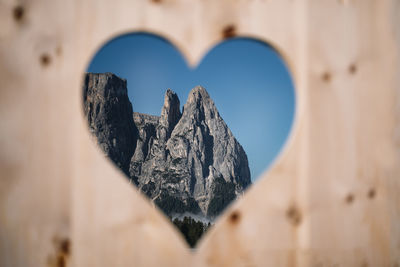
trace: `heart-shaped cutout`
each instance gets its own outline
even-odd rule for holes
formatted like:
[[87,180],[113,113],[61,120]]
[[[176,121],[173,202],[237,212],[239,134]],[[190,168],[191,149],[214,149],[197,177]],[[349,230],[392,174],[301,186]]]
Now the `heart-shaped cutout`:
[[[190,69],[172,44],[161,38],[150,34],[134,33],[113,39],[102,47],[92,60],[84,79],[83,91],[84,111],[91,131],[103,151],[150,200],[167,214],[184,235],[190,246],[194,246],[202,235],[227,206],[244,192],[252,182],[251,177],[258,177],[277,155],[289,135],[294,115],[295,96],[291,79],[286,67],[276,51],[268,45],[250,38],[234,38],[215,47],[195,70]],[[182,108],[179,98],[187,95],[187,100]]]

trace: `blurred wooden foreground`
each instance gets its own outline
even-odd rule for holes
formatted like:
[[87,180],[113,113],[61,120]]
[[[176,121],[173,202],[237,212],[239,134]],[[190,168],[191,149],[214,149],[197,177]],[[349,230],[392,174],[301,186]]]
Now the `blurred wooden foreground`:
[[[96,1],[92,0],[0,0],[0,267],[57,266],[109,267],[114,266],[331,266],[400,266],[400,0],[386,0],[136,0]],[[293,132],[285,148],[270,171],[235,204],[222,217],[192,254],[173,226],[139,194],[102,154],[90,138],[81,110],[81,77],[95,51],[105,42],[118,34],[143,30],[159,34],[172,41],[194,66],[208,50],[225,38],[238,35],[258,38],[275,46],[288,63],[293,74],[297,92],[297,113]]]

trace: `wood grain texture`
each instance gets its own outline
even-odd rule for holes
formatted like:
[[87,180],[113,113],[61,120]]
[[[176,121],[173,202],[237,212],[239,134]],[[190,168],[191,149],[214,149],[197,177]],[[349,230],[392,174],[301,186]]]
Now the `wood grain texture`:
[[[96,1],[92,0],[0,0],[0,266],[12,267],[41,266],[257,266],[400,266],[400,2],[396,0],[138,0]],[[226,212],[200,243],[194,254],[187,248],[182,238],[166,218],[151,205],[103,155],[92,140],[83,117],[81,91],[82,74],[94,53],[109,39],[123,33],[140,30],[160,34],[175,44],[193,66],[199,63],[207,51],[225,38],[237,35],[254,37],[272,44],[286,60],[294,77],[297,96],[295,125],[289,140],[270,171]]]

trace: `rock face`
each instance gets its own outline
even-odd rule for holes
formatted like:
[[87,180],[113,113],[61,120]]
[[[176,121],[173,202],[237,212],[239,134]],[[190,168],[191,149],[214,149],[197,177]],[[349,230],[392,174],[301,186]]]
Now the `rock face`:
[[131,159],[136,147],[137,129],[133,122],[132,107],[127,94],[127,84],[126,80],[122,79],[111,73],[98,74],[94,73],[87,73],[84,80],[83,88],[84,112],[87,118],[90,130],[97,138],[98,144],[106,154],[124,173],[129,174],[129,168]]
[[[141,191],[145,194],[168,215],[181,214],[186,212],[203,215],[210,218],[217,216],[229,203],[235,199],[251,184],[250,173],[246,154],[221,117],[208,93],[203,87],[199,86],[192,89],[181,114],[179,97],[169,88],[166,92],[160,117],[135,112],[131,113],[131,106],[127,104],[126,82],[120,78],[120,82],[113,81],[115,75],[110,78],[100,78],[101,74],[90,74],[86,77],[85,102],[85,113],[88,117],[90,127],[99,140],[100,144],[105,152],[120,166],[126,167],[126,161],[129,156],[129,171],[124,170]],[[94,112],[98,105],[102,107],[110,105],[110,109],[126,112],[127,116],[118,113]],[[124,96],[116,94],[118,87]],[[136,143],[128,144],[127,138]],[[113,105],[121,105],[118,109]],[[112,103],[98,103],[103,101]],[[121,90],[120,85],[126,88]],[[106,93],[107,89],[113,92]],[[118,118],[112,117],[118,114]]]

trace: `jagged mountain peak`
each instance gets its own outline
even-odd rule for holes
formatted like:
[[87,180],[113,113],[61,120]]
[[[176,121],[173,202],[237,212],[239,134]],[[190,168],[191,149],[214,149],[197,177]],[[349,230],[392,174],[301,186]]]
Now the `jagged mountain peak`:
[[220,119],[219,113],[214,102],[205,88],[199,85],[193,88],[190,92],[187,101],[183,107],[182,118],[183,122],[189,121],[193,124],[197,124],[202,122],[210,122],[210,120],[216,118]]
[[160,122],[160,127],[164,128],[159,131],[159,137],[166,141],[169,137],[175,126],[180,120],[182,115],[180,111],[180,102],[178,97],[176,93],[170,89],[167,89],[164,98],[164,104],[161,111]]
[[209,93],[207,91],[203,86],[199,85],[197,85],[190,91],[188,99],[188,102],[204,99],[209,99],[210,97]]
[[[174,91],[169,88],[168,88],[165,93],[164,98],[164,102],[163,109],[168,109],[172,107],[177,105],[177,104],[180,104],[180,101],[178,96]],[[178,105],[178,109],[179,109],[179,105]]]
[[[114,74],[109,72],[105,73],[86,73],[84,81],[84,98],[86,98],[87,94],[91,95],[93,98],[95,95],[98,97],[108,98],[113,96],[124,97],[127,93],[127,83],[126,79],[121,78]],[[96,91],[91,89],[96,88]],[[87,92],[91,90],[91,92]]]
[[166,92],[165,93],[165,97],[169,96],[173,96],[177,94],[170,88],[167,88]]
[[162,108],[161,115],[161,117],[165,117],[166,120],[169,121],[172,119],[176,120],[178,118],[171,118],[172,115],[180,115],[180,101],[178,96],[175,92],[168,88],[166,91],[164,98],[164,104]]
[[199,85],[195,87],[189,92],[189,93],[187,101],[184,106],[184,110],[183,111],[191,106],[193,110],[194,109],[198,108],[205,105],[209,106],[209,108],[216,109],[214,103],[209,94],[205,88]]
[[137,129],[133,121],[133,113],[132,106],[129,100],[127,92],[127,81],[119,77],[112,73],[86,73],[83,86],[84,108],[84,112],[88,121],[90,131],[95,134],[99,145],[112,161],[127,174],[129,174],[130,162],[136,147]]
[[103,150],[153,202],[167,214],[182,214],[187,212],[212,218],[220,214],[222,210],[251,184],[249,167],[246,153],[233,135],[224,121],[219,115],[216,106],[206,89],[200,85],[191,89],[181,114],[179,97],[171,89],[167,89],[164,96],[164,103],[159,117],[133,112],[127,94],[126,81],[110,73],[104,74],[87,74],[84,87],[85,113],[88,119],[91,130],[96,136]]

